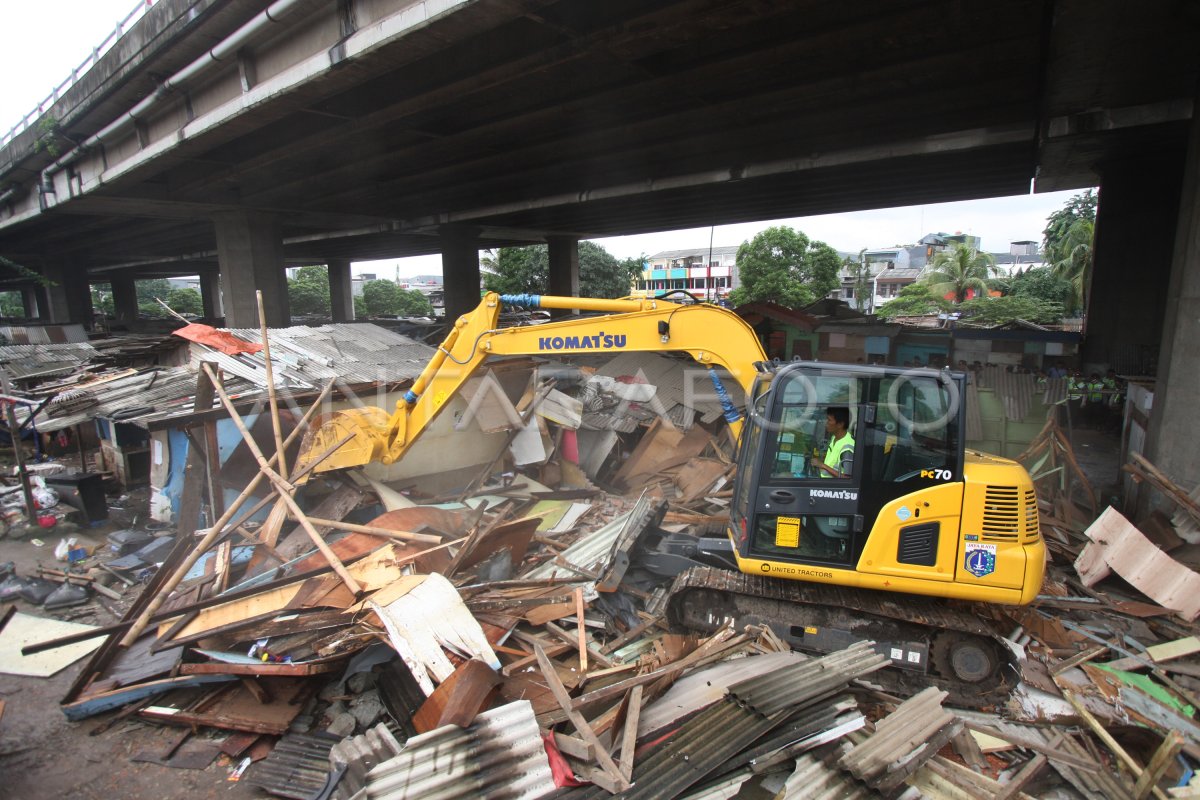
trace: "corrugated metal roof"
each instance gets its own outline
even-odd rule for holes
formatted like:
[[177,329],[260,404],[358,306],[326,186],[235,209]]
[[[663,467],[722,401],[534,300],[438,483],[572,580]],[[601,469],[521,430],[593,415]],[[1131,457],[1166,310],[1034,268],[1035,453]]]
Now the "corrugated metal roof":
[[507,800],[532,800],[554,791],[555,785],[532,706],[527,700],[520,700],[478,715],[470,726],[465,729],[450,725],[408,739],[401,753],[377,766],[368,773],[364,797],[391,800],[432,798],[474,800],[503,797]]
[[[312,327],[298,326],[268,330],[276,388],[291,386],[320,387],[332,376],[348,383],[393,382],[416,377],[435,352],[434,348],[369,322]],[[231,356],[217,352],[194,342],[191,347],[191,361],[195,368],[201,360],[215,361],[226,371],[262,387],[266,386],[265,361],[262,353]],[[259,329],[224,329],[247,342],[262,343]]]
[[851,681],[881,669],[890,663],[890,659],[874,650],[873,642],[858,642],[848,648],[816,659],[812,659],[735,684],[728,691],[737,701],[768,715],[841,688]]
[[[35,417],[35,425],[42,433],[60,430],[100,417],[110,418],[114,415],[145,407],[145,413],[122,417],[124,422],[139,422],[163,412],[192,411],[192,400],[197,382],[196,374],[184,367],[149,369],[113,380],[81,384],[60,396],[68,402],[59,403],[52,402]],[[254,388],[234,377],[225,384],[231,395],[236,396]],[[24,414],[18,413],[19,419],[24,419]]]
[[[560,554],[561,558],[569,563],[589,572],[595,572],[608,565],[609,557],[614,544],[624,528],[626,521],[631,517],[632,511],[614,517],[609,523],[594,531],[582,534],[577,541]],[[557,565],[552,561],[548,561],[527,571],[521,577],[525,579],[544,579],[560,577],[579,577],[577,573]]]
[[86,341],[82,343],[45,344],[17,344],[0,346],[0,363],[14,380],[39,375],[49,375],[72,370],[96,357],[97,351]]
[[956,723],[957,719],[954,714],[942,708],[941,704],[948,692],[929,687],[901,704],[890,714],[876,724],[874,734],[840,757],[837,766],[874,787],[886,780],[895,782],[895,773],[900,770],[907,774],[932,757],[945,740],[935,746],[929,740]]
[[6,325],[0,326],[0,336],[4,341],[14,344],[28,344],[32,345],[58,343],[88,343],[88,335],[80,323],[61,325],[32,325],[24,326]]
[[806,656],[789,651],[723,661],[693,672],[677,680],[665,694],[642,710],[639,718],[638,735],[643,737],[722,699],[728,687],[807,660]]
[[248,784],[260,787],[274,795],[301,800],[312,797],[325,786],[328,771],[330,750],[338,741],[337,737],[323,732],[312,734],[289,734],[280,739],[265,760],[252,768],[245,779]]
[[876,792],[868,789],[849,775],[829,765],[820,757],[812,753],[806,753],[797,759],[795,769],[786,782],[782,796],[783,800],[814,800],[818,798],[825,800],[867,800],[878,796]]

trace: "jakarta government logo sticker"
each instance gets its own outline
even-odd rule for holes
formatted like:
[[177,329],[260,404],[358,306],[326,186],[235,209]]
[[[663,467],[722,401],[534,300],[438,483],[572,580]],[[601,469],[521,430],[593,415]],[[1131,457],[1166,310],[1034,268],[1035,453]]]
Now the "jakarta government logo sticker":
[[997,545],[989,544],[967,543],[965,549],[964,568],[978,579],[995,572]]

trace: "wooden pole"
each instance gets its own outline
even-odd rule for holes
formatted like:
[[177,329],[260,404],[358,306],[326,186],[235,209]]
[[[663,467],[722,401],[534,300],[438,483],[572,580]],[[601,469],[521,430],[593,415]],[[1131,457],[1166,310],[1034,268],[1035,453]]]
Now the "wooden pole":
[[295,488],[275,472],[262,453],[223,387],[216,379],[206,364],[202,365],[213,381],[215,389],[248,447],[260,464],[260,471],[276,488],[281,499],[348,589],[356,596],[363,590],[338,557],[315,528],[290,494]]
[[283,476],[288,474],[287,464],[282,442],[281,425],[275,387],[267,326],[264,309],[262,293],[259,289],[256,293],[257,305],[263,349],[270,410],[276,449],[279,456],[278,463],[279,471]]
[[[25,463],[23,450],[20,441],[20,428],[16,419],[13,402],[10,400],[5,402],[5,412],[19,477],[21,481],[28,517],[28,523],[31,527],[37,524],[37,509],[32,494],[31,484]],[[11,388],[7,370],[0,369],[0,382],[4,395],[11,396]]]
[[[222,534],[225,526],[240,508],[242,504],[252,496],[265,477],[261,472],[254,476],[246,487],[231,504],[163,585],[155,597],[138,616],[119,643],[121,647],[129,647],[138,639],[149,623],[150,619],[165,602],[170,593],[175,589],[202,555]],[[331,378],[285,443],[285,447],[304,430],[311,418],[320,407],[332,389],[335,381]]]
[[313,517],[308,517],[309,521],[317,526],[352,532],[356,532],[370,535],[420,543],[437,544],[442,542],[442,537],[434,534],[424,534],[405,531],[397,531],[371,526],[343,522]]

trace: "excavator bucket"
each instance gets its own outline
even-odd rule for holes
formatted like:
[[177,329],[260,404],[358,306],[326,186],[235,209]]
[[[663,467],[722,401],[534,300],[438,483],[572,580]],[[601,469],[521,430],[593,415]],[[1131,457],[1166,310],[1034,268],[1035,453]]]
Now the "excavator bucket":
[[378,459],[386,449],[389,416],[383,409],[376,407],[363,407],[338,411],[316,417],[304,437],[297,467],[302,470],[314,462],[318,462],[311,472],[316,473],[365,465]]

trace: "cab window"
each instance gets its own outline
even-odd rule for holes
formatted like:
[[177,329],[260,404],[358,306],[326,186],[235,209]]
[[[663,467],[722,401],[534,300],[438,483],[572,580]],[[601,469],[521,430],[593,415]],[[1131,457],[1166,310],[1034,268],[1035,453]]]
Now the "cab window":
[[958,465],[958,424],[960,399],[955,385],[932,377],[912,377],[905,375],[882,379],[879,391],[875,425],[870,429],[868,445],[871,451],[872,478],[884,482],[902,482],[915,477],[933,477],[959,480],[961,476],[953,474]]
[[846,408],[849,415],[848,433],[855,434],[862,391],[860,379],[842,374],[815,374],[811,371],[795,371],[786,375],[785,382],[777,391],[769,438],[773,447],[767,462],[769,474],[773,478],[819,478],[818,464],[825,458],[830,438],[826,428],[827,412],[830,407]]

